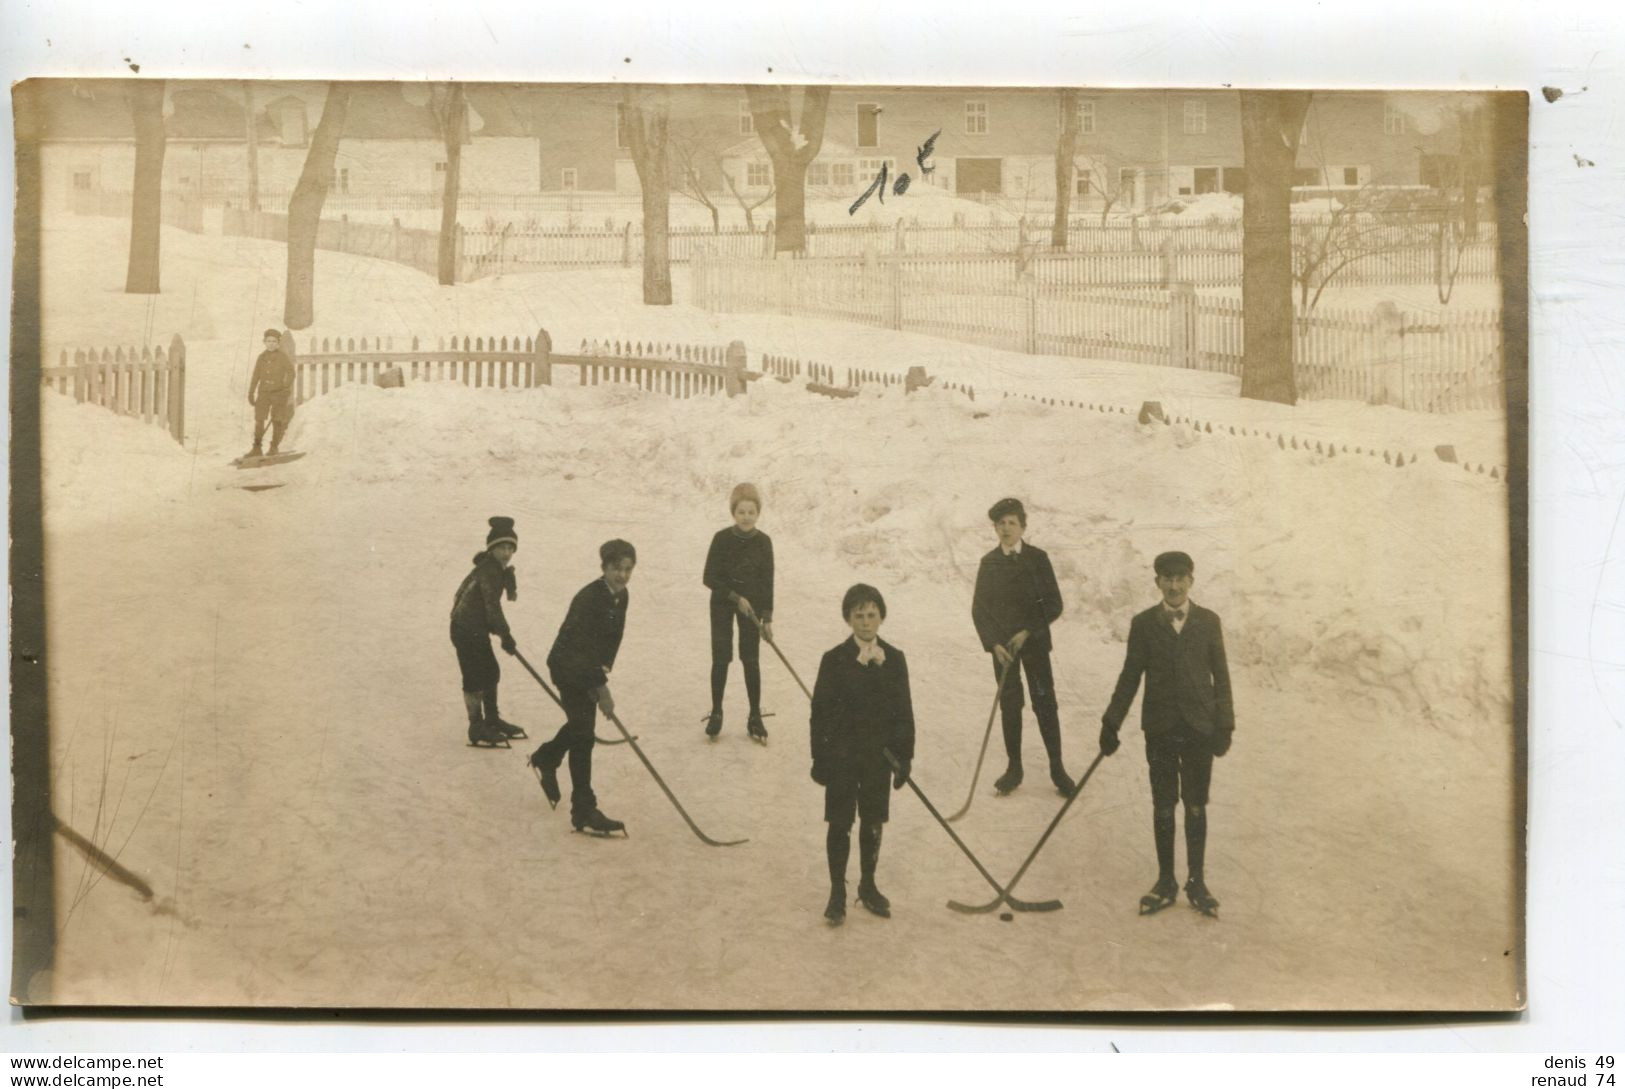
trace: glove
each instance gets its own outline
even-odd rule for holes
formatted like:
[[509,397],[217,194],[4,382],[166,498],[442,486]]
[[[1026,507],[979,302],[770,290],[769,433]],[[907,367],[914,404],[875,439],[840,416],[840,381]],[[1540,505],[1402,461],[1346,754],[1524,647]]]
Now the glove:
[[1215,732],[1210,743],[1212,755],[1216,757],[1222,757],[1229,751],[1232,742],[1233,730],[1223,730]]
[[511,655],[517,653],[517,645],[511,634],[501,636],[501,646],[504,651]]
[[811,778],[818,785],[827,787],[829,784],[829,778],[828,769],[819,761],[814,759],[811,769]]
[[1103,719],[1099,742],[1101,751],[1107,756],[1114,755],[1120,747],[1120,740],[1118,734],[1118,729]]
[[894,771],[893,780],[895,790],[900,790],[908,783],[911,769],[911,760],[901,760]]
[[516,573],[512,567],[507,567],[503,573],[505,594],[508,601],[513,601],[517,600],[517,584]]

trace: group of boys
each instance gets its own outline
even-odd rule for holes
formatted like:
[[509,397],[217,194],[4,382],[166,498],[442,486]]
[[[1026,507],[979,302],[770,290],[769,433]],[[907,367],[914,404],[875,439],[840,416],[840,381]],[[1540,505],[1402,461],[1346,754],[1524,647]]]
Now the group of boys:
[[[1164,552],[1153,563],[1161,600],[1132,619],[1124,664],[1102,721],[1099,745],[1108,757],[1120,747],[1119,732],[1144,677],[1146,689],[1141,718],[1151,785],[1158,880],[1139,905],[1147,915],[1175,902],[1179,890],[1174,863],[1177,806],[1184,802],[1188,901],[1207,915],[1220,906],[1205,884],[1206,811],[1213,760],[1230,750],[1234,714],[1220,618],[1189,599],[1195,564],[1184,552]],[[826,850],[832,886],[824,915],[833,926],[844,920],[851,826],[859,822],[860,903],[877,916],[890,916],[889,903],[874,879],[890,792],[907,784],[914,747],[914,724],[906,658],[877,635],[887,609],[880,591],[860,583],[847,591],[840,607],[853,635],[823,655],[813,694],[811,717],[812,778],[825,789]],[[1078,787],[1064,766],[1053,674],[1050,626],[1062,613],[1061,593],[1047,553],[1024,540],[1028,520],[1021,501],[1007,497],[988,511],[999,543],[981,559],[973,597],[972,620],[997,676],[1007,768],[994,784],[1000,794],[1009,794],[1023,783],[1021,748],[1024,674],[1056,791],[1070,798]],[[602,575],[576,593],[546,661],[568,722],[529,757],[551,805],[561,800],[556,770],[568,758],[572,782],[572,823],[576,830],[605,834],[625,827],[599,812],[590,779],[596,710],[614,715],[607,679],[623,636],[635,548],[613,539],[600,548]],[[510,562],[518,543],[511,518],[492,518],[486,546],[456,594],[451,632],[461,668],[471,744],[500,744],[524,732],[501,719],[496,702],[497,664],[489,642],[493,634],[510,655],[518,650],[502,614],[501,599],[517,594]]]

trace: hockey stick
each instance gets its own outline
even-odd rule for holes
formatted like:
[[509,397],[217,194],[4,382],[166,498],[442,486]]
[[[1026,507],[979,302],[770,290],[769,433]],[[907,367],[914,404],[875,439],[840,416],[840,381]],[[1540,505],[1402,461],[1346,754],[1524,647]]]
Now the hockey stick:
[[947,818],[950,821],[956,821],[967,813],[973,801],[975,788],[977,784],[991,733],[991,729],[1002,700],[1002,695],[1011,672],[1015,671],[1019,649],[1007,664],[1001,669],[998,686],[988,719],[970,787],[965,802],[957,812]]
[[[512,654],[533,677],[561,710],[566,710],[559,695],[555,691],[516,649]],[[618,745],[627,743],[630,737],[625,740],[617,738],[611,739],[595,736],[595,743],[605,745]]]
[[[1035,902],[1023,901],[1012,896],[1007,888],[1001,886],[970,850],[910,776],[906,782],[921,802],[975,867],[980,874],[999,894],[992,904],[1007,903],[1013,910],[1025,912],[1046,912],[1061,909],[1062,903],[1058,900]],[[895,773],[902,769],[889,750],[883,750],[883,754]],[[950,899],[948,906],[963,913],[968,910]],[[982,909],[970,909],[969,913],[981,913]]]
[[763,630],[763,622],[752,613],[750,619],[756,624],[758,631],[762,633],[762,639],[770,646],[801,689],[811,702],[812,694],[774,640],[768,638]]
[[[1105,756],[1103,749],[1097,755],[1085,774],[1065,801],[1019,869],[1006,887],[1006,891],[1015,887],[1039,853],[1072,804],[1081,794],[1085,785]],[[997,908],[1000,902],[1009,899],[1007,894],[984,905],[971,906],[950,901],[950,908],[965,913],[987,913]]]
[[713,847],[727,847],[746,843],[747,839],[720,841],[707,836],[695,823],[648,759],[625,726],[614,713],[606,710],[605,715],[621,732],[626,741],[695,835],[703,842]]

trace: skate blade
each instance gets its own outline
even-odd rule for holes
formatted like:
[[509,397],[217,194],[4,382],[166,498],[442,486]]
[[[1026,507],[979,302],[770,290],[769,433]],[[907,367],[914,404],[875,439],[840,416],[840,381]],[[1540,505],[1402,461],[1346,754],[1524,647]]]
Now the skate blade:
[[845,921],[845,914],[835,917],[825,916],[826,925],[831,929],[841,927]]
[[481,742],[468,742],[466,747],[479,748],[486,748],[497,749],[497,748],[508,749],[512,746],[505,741],[500,742],[490,741],[483,741]]
[[[608,839],[615,838],[617,832],[607,831],[599,831],[582,828],[576,828],[571,830],[576,834],[582,834],[593,838]],[[618,830],[618,832],[621,838],[630,839],[625,829]]]
[[1139,914],[1143,916],[1155,914],[1167,908],[1175,902],[1174,898],[1148,897],[1141,898],[1139,906]]
[[555,809],[562,798],[562,793],[556,798],[548,791],[540,770],[534,763],[530,763],[529,766],[542,789],[545,797],[551,809]]

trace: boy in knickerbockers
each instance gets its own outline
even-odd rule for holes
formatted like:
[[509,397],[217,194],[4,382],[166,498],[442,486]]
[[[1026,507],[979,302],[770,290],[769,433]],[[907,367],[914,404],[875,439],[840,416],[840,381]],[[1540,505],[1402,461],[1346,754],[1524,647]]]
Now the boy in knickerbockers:
[[505,592],[510,601],[516,597],[516,579],[510,563],[518,545],[513,518],[491,517],[486,550],[473,557],[473,568],[458,587],[451,615],[450,632],[462,675],[463,696],[468,717],[468,740],[471,745],[507,746],[509,739],[526,737],[522,728],[501,719],[496,695],[501,672],[489,641],[495,635],[506,652],[513,655],[517,648],[504,615],[501,598]]
[[1208,824],[1206,811],[1213,760],[1229,751],[1234,729],[1234,712],[1220,617],[1188,600],[1195,573],[1192,558],[1183,552],[1167,552],[1155,557],[1154,570],[1162,601],[1132,618],[1125,662],[1109,706],[1102,718],[1101,750],[1111,756],[1119,747],[1118,731],[1132,703],[1143,673],[1146,687],[1141,713],[1153,798],[1153,826],[1159,874],[1156,884],[1140,901],[1141,914],[1151,914],[1173,903],[1179,890],[1174,871],[1176,803],[1184,801],[1188,873],[1185,892],[1193,908],[1214,916],[1220,904],[1205,885],[1204,866]]

